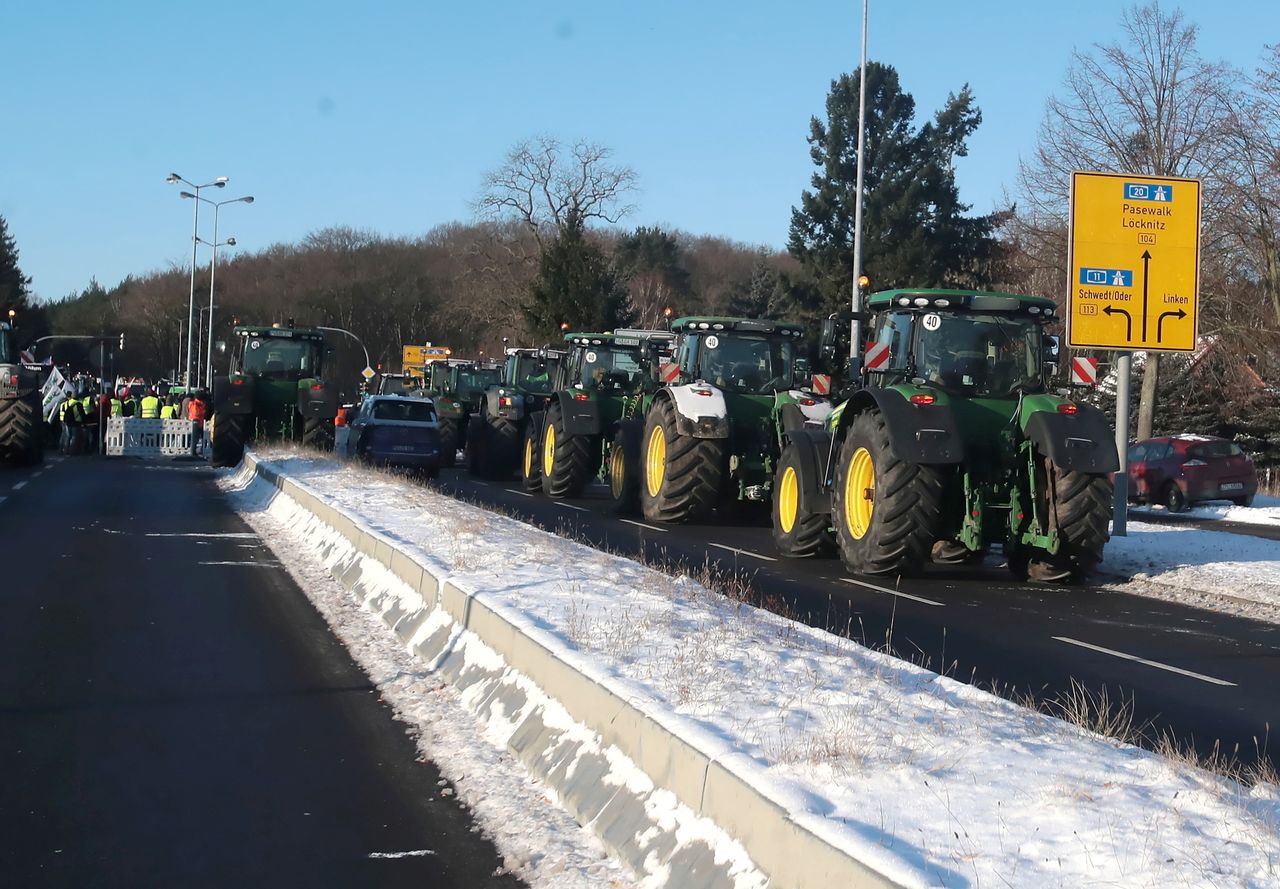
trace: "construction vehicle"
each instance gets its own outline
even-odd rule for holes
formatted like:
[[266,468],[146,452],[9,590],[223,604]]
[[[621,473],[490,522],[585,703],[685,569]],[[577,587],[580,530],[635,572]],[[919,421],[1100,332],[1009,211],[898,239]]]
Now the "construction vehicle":
[[[979,561],[993,544],[1001,544],[1009,569],[1019,578],[1062,582],[1082,579],[1101,559],[1112,511],[1112,474],[1120,467],[1112,430],[1101,410],[1051,392],[1047,385],[1058,354],[1058,338],[1044,332],[1058,317],[1053,301],[1042,297],[961,290],[903,289],[872,294],[867,301],[868,340],[860,359],[860,386],[830,414],[824,428],[792,436],[778,464],[773,537],[786,555],[799,528],[833,527],[844,565],[860,575],[910,575],[930,561],[953,565]],[[821,346],[831,353],[840,322],[825,323]]]
[[14,332],[9,322],[0,322],[0,461],[28,465],[39,463],[43,459],[45,434],[41,392],[41,373],[25,366],[14,338]]
[[527,427],[522,448],[521,473],[526,491],[541,491],[553,498],[577,497],[595,477],[607,481],[619,510],[633,510],[638,492],[638,451],[643,415],[657,388],[656,370],[660,356],[670,356],[675,336],[667,331],[621,329],[605,333],[567,333],[564,338],[569,352],[561,364],[547,410],[531,419]]
[[[674,363],[661,369],[662,383],[645,414],[642,443],[640,499],[645,518],[653,521],[682,522],[707,520],[725,500],[769,502],[782,445],[793,429],[819,428],[832,409],[829,400],[812,392],[812,378],[797,370],[804,368],[805,332],[801,325],[778,321],[720,317],[688,317],[671,323],[678,338]],[[807,543],[816,549],[822,540]]]
[[466,440],[470,417],[477,412],[488,388],[501,385],[504,368],[500,364],[459,359],[433,362],[427,369],[426,393],[434,400],[440,429],[441,466],[455,465],[457,452]]
[[475,422],[469,421],[465,441],[465,454],[469,475],[508,479],[518,466],[519,448],[530,418],[540,413],[550,399],[559,366],[565,355],[564,351],[545,348],[510,348],[506,350],[506,360],[501,383],[488,385],[480,401],[480,410]]
[[228,376],[215,376],[211,436],[212,462],[216,467],[239,463],[246,443],[258,440],[295,441],[322,449],[332,449],[339,396],[337,385],[323,379],[323,367],[328,353],[323,330],[297,327],[293,321],[269,326],[235,326],[236,340]]

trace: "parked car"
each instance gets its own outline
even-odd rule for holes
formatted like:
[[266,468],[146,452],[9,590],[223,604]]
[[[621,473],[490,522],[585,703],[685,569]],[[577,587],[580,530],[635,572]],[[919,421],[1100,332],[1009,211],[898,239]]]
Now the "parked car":
[[369,396],[336,430],[335,448],[337,452],[372,464],[410,469],[434,479],[438,473],[441,457],[438,419],[431,399],[397,395]]
[[1130,444],[1128,452],[1129,500],[1163,505],[1173,512],[1180,512],[1201,501],[1225,499],[1242,506],[1251,506],[1258,487],[1256,471],[1252,461],[1237,444],[1223,438],[1193,435],[1179,435],[1148,439]]

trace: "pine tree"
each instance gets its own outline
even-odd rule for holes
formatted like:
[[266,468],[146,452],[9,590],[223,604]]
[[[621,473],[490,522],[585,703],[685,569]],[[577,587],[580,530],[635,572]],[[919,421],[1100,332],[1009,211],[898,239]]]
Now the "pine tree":
[[[982,121],[968,86],[952,96],[930,124],[914,129],[915,100],[901,89],[896,69],[880,63],[867,64],[867,125],[864,182],[863,267],[877,289],[898,286],[987,286],[998,276],[1002,253],[993,233],[1008,213],[967,218],[968,206],[959,200],[952,160],[967,153],[966,141]],[[830,308],[846,304],[851,293],[853,228],[855,213],[859,75],[851,74],[833,81],[826,105],[826,122],[812,118],[809,138],[811,159],[818,169],[793,212],[788,248],[816,279]]]
[[0,214],[0,319],[7,320],[11,309],[14,313],[18,344],[24,346],[47,331],[48,325],[44,308],[32,303],[30,290],[31,278],[23,273],[18,263],[19,253],[15,239],[10,232],[6,218]]
[[525,314],[533,333],[549,342],[558,340],[563,324],[574,330],[610,330],[628,320],[626,307],[627,293],[604,252],[587,238],[581,216],[572,213],[553,241],[546,246],[540,255],[538,272],[530,286],[529,300],[525,303]]

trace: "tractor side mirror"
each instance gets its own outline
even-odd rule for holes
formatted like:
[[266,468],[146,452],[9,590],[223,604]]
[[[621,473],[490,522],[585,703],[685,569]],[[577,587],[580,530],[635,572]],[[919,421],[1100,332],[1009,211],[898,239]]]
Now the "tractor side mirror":
[[837,335],[836,330],[836,322],[834,318],[828,318],[822,320],[819,341],[820,350],[824,353],[829,353],[834,351],[836,344]]
[[1056,375],[1060,355],[1061,339],[1059,335],[1046,335],[1043,339],[1042,347],[1043,353],[1043,361],[1050,376]]

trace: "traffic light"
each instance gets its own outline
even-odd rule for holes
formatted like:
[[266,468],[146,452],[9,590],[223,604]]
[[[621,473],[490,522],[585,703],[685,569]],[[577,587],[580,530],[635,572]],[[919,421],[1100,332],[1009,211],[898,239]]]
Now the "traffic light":
[[119,336],[119,350],[123,351],[125,347],[125,335],[122,331]]

